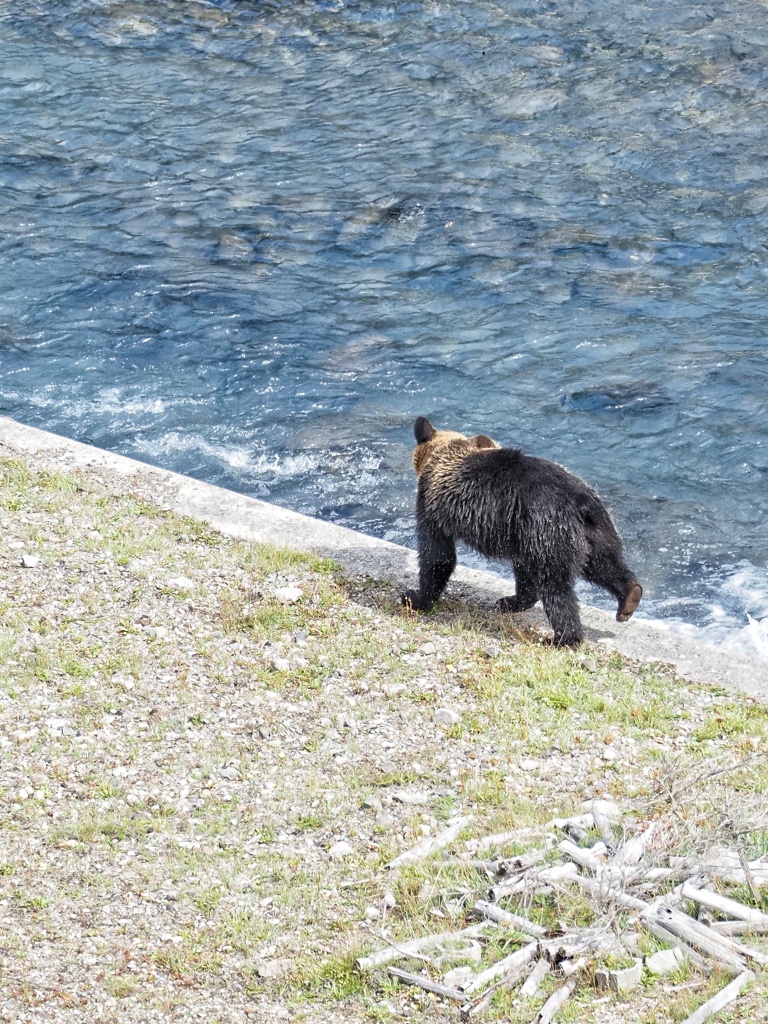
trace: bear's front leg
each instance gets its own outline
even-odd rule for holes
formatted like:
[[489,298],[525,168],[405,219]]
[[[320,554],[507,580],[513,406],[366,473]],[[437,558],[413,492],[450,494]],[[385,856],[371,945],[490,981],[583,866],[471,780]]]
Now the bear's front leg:
[[435,603],[442,593],[456,565],[456,552],[454,538],[422,529],[418,533],[418,544],[420,587],[418,591],[410,590],[401,595],[401,604],[416,610],[427,610]]
[[557,646],[576,646],[582,642],[584,633],[578,610],[578,601],[574,590],[571,586],[563,589],[545,591],[542,596],[543,607],[554,633],[553,643]]

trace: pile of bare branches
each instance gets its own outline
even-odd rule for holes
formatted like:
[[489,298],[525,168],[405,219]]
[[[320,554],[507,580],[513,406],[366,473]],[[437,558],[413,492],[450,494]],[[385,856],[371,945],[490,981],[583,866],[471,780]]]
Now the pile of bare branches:
[[[705,975],[716,969],[733,976],[732,981],[688,1018],[685,1024],[700,1024],[737,998],[743,988],[768,961],[768,956],[735,937],[744,934],[768,934],[768,915],[712,889],[713,882],[746,884],[759,906],[759,888],[768,885],[768,857],[748,862],[740,852],[724,849],[711,850],[705,857],[693,859],[667,855],[663,826],[654,821],[627,833],[616,827],[596,800],[591,811],[576,818],[551,820],[546,845],[519,857],[485,861],[481,853],[520,841],[520,832],[490,836],[464,844],[464,850],[455,860],[470,866],[490,881],[486,899],[473,899],[470,910],[481,920],[460,930],[436,934],[385,948],[357,961],[361,972],[386,967],[391,976],[459,1004],[460,1020],[473,1021],[488,1007],[497,989],[520,987],[521,996],[535,997],[550,971],[561,981],[536,1014],[534,1024],[547,1024],[583,981],[597,982],[609,990],[625,991],[642,980],[642,959],[637,956],[637,930],[646,930]],[[495,934],[517,934],[520,947],[494,964],[451,985],[393,965],[399,959],[417,959],[434,970],[450,951],[455,958],[463,945],[468,959],[478,959],[478,942]],[[550,893],[574,886],[589,898],[598,923],[591,926],[550,930],[530,920],[525,912],[533,896]],[[433,839],[426,840],[391,863],[390,869],[422,861],[453,845],[468,819],[462,817]],[[634,965],[624,970],[597,969],[611,958]],[[681,909],[688,903],[697,909],[696,918]],[[552,830],[564,838],[552,838]]]

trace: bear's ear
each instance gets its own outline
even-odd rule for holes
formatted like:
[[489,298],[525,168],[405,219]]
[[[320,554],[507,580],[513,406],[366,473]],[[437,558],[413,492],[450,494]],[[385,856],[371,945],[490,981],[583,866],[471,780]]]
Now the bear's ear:
[[499,446],[492,439],[485,435],[478,435],[471,439],[475,447],[479,449],[497,448]]
[[414,426],[414,432],[415,438],[418,444],[426,442],[432,439],[437,432],[428,419],[420,415],[416,420]]

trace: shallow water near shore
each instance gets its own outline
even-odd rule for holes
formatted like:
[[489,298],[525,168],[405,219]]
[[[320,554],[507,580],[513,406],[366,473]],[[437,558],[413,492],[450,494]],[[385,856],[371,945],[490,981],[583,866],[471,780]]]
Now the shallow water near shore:
[[[399,542],[413,544],[412,422],[417,414],[554,459],[590,481],[610,506],[646,593],[639,613],[681,628],[702,627],[710,639],[767,657],[768,653],[768,462],[768,254],[768,8],[741,0],[693,9],[681,2],[572,4],[301,2],[22,2],[0,12],[0,411],[27,422]],[[585,588],[584,598],[610,608],[604,594]]]

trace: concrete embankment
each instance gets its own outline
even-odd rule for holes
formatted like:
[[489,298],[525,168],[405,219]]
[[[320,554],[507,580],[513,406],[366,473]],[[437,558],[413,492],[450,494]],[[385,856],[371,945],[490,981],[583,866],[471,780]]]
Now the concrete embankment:
[[[398,587],[413,583],[417,567],[414,551],[233,492],[28,426],[0,416],[0,453],[28,456],[62,470],[81,467],[100,472],[119,490],[129,489],[132,481],[139,479],[155,493],[159,504],[176,512],[203,519],[223,533],[243,539],[310,551],[335,559],[347,572],[392,580]],[[582,605],[582,614],[589,641],[601,643],[632,659],[673,664],[682,676],[743,690],[768,699],[768,662],[726,651],[637,618],[624,625],[617,624],[609,613]],[[450,586],[450,593],[487,607],[509,591],[509,582],[491,573],[458,567]],[[543,615],[537,610],[525,617],[545,629],[549,629]]]

